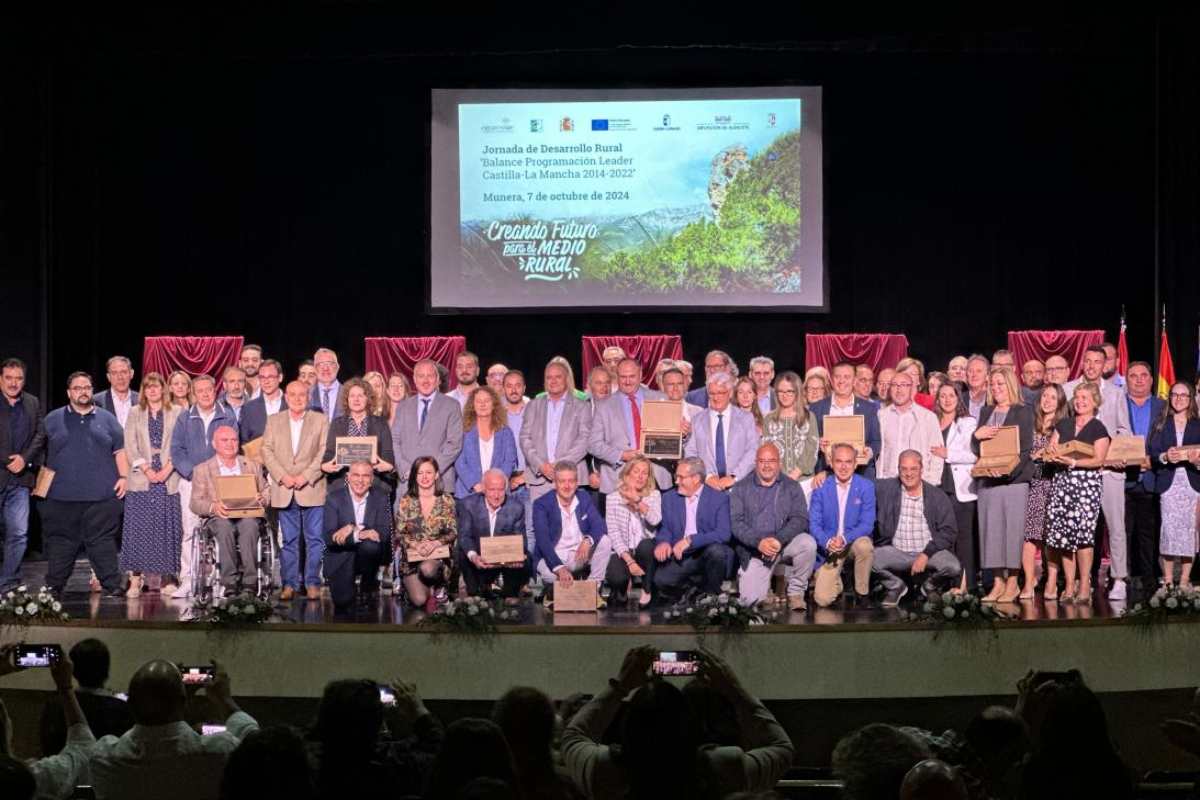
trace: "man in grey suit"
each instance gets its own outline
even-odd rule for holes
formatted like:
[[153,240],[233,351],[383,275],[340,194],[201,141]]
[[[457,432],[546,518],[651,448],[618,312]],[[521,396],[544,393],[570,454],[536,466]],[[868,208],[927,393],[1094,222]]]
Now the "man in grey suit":
[[[639,453],[642,404],[647,400],[664,400],[666,395],[641,385],[641,367],[637,361],[628,358],[621,361],[617,368],[618,390],[607,399],[597,402],[592,420],[588,446],[588,450],[593,456],[600,475],[599,490],[603,496],[616,491],[619,469]],[[652,461],[653,476],[661,491],[672,488],[673,478],[666,468]],[[603,508],[603,498],[599,507]]]
[[518,444],[525,458],[525,482],[529,489],[529,498],[531,503],[554,489],[554,464],[563,459],[577,464],[581,483],[586,481],[587,472],[584,460],[587,453],[592,414],[587,401],[578,399],[568,390],[566,369],[559,363],[551,362],[544,370],[544,387],[546,393],[530,402],[525,410]]
[[705,481],[708,486],[719,491],[726,491],[738,480],[750,474],[755,468],[755,455],[759,441],[753,418],[746,412],[730,405],[735,380],[728,373],[718,372],[708,376],[706,384],[708,408],[692,418],[692,433],[685,446],[685,456],[699,458],[704,462],[707,475]]
[[433,360],[422,360],[415,365],[413,375],[415,394],[401,402],[396,411],[392,433],[399,482],[397,500],[405,493],[413,461],[422,456],[431,456],[437,460],[443,487],[452,490],[455,479],[454,464],[462,448],[463,433],[462,412],[457,401],[438,392],[440,375]]
[[[1128,555],[1125,522],[1125,475],[1123,471],[1103,470],[1102,510],[1109,537],[1111,585],[1108,596],[1110,600],[1125,601],[1127,592],[1126,588]],[[1126,392],[1102,376],[1107,352],[1102,346],[1097,345],[1088,348],[1084,356],[1082,377],[1064,384],[1063,388],[1067,398],[1069,409],[1073,409],[1073,399],[1075,388],[1085,381],[1095,383],[1100,389],[1102,403],[1095,414],[1105,426],[1110,437],[1130,434],[1132,430]]]

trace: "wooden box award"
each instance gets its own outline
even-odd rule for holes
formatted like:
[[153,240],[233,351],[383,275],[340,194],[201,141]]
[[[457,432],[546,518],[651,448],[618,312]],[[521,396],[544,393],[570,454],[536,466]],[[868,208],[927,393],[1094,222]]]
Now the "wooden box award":
[[428,554],[423,556],[419,554],[415,548],[406,548],[406,559],[408,563],[418,562],[426,560],[437,559],[445,559],[450,557],[450,545],[441,545]]
[[658,459],[681,459],[683,451],[682,419],[683,403],[666,400],[645,400],[641,412],[641,433],[639,449],[647,458]]
[[1143,469],[1150,469],[1150,464],[1146,449],[1145,437],[1136,435],[1118,435],[1113,437],[1106,457],[1106,465],[1120,468],[1139,467]]
[[265,510],[261,502],[254,475],[237,475],[235,476],[216,476],[215,481],[215,490],[218,499],[227,510],[230,518],[265,517]]
[[994,438],[980,441],[980,456],[970,473],[975,477],[987,477],[991,471],[998,470],[1002,473],[1009,473],[1020,463],[1020,449],[1019,428],[1015,426],[1001,426]]
[[340,436],[335,438],[335,454],[334,459],[336,466],[347,467],[358,461],[365,461],[372,464],[376,457],[377,441],[375,436],[361,437]]
[[1096,451],[1092,445],[1076,440],[1070,440],[1057,446],[1056,454],[1060,457],[1064,457],[1076,459],[1092,458]]
[[480,538],[480,556],[484,562],[491,564],[504,564],[523,563],[525,559],[525,534],[497,534],[490,536],[484,536]]
[[554,583],[554,602],[553,609],[556,614],[562,612],[597,612],[599,604],[599,591],[598,582],[593,580],[574,580],[568,587],[559,581]]
[[854,446],[856,455],[856,464],[861,465],[867,464],[867,458],[865,452],[865,418],[861,415],[839,416],[825,415],[823,422],[823,438],[829,442],[829,449],[825,454],[827,461],[832,462],[832,446],[844,443]]

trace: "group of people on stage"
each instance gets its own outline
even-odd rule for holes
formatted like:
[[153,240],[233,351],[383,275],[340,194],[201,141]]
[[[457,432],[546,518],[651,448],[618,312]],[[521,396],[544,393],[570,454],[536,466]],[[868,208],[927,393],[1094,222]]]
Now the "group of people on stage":
[[[1090,602],[1099,518],[1103,517],[1110,556],[1109,599],[1124,600],[1131,575],[1144,584],[1188,584],[1197,545],[1200,439],[1196,387],[1177,381],[1165,401],[1153,396],[1150,366],[1138,360],[1117,376],[1115,347],[1089,347],[1075,380],[1062,357],[1016,365],[1010,352],[954,357],[942,373],[911,357],[877,373],[862,363],[779,372],[765,355],[751,359],[747,376],[723,350],[707,353],[700,387],[688,362],[663,359],[645,384],[646,366],[611,346],[580,390],[568,360],[556,356],[542,370],[542,392],[530,400],[524,372],[495,363],[484,374],[472,352],[457,355],[451,392],[445,367],[425,359],[409,375],[370,373],[341,382],[336,353],[323,347],[285,384],[282,365],[251,344],[220,376],[149,373],[133,390],[134,366],[121,355],[107,360],[107,390],[96,393],[91,376],[79,371],[67,377],[67,405],[45,414],[38,399],[24,391],[25,366],[16,358],[2,362],[0,505],[5,527],[0,592],[17,585],[34,483],[49,484],[40,503],[51,591],[62,592],[81,547],[93,564],[95,590],[132,596],[155,590],[186,598],[192,592],[197,532],[216,537],[223,590],[254,588],[261,521],[231,513],[214,490],[221,476],[251,475],[281,537],[281,600],[317,599],[324,580],[338,609],[374,592],[384,567],[408,602],[432,610],[462,583],[471,595],[497,590],[514,603],[531,579],[551,588],[583,577],[608,584],[611,603],[624,604],[640,582],[639,605],[672,601],[736,581],[743,603],[767,599],[776,567],[782,569],[788,607],[804,611],[810,592],[820,606],[838,599],[843,568],[864,603],[877,579],[884,605],[896,605],[913,584],[962,592],[986,577],[984,601],[1006,603],[1035,597],[1039,554],[1045,600]],[[649,458],[639,450],[644,403],[655,399],[681,403],[683,455],[677,459]],[[983,444],[1011,426],[1018,431],[1019,456],[1013,469],[972,474]],[[503,564],[484,561],[480,539],[504,533],[525,536],[525,558]],[[1124,468],[1106,457],[1113,436],[1144,436],[1150,468]],[[834,442],[823,434],[828,417],[861,416],[864,442]],[[339,437],[373,439],[372,455],[348,465],[334,453]]]

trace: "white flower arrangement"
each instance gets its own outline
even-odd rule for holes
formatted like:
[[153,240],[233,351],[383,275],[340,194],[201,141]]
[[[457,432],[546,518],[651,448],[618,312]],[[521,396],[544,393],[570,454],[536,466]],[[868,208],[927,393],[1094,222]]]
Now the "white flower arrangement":
[[742,632],[751,625],[765,624],[778,618],[778,612],[762,603],[747,605],[740,603],[735,593],[722,592],[715,594],[705,594],[693,599],[690,604],[682,603],[664,612],[663,617],[666,622],[676,622],[690,625],[701,633],[710,628],[716,628],[722,631]]
[[968,627],[991,624],[1004,617],[994,607],[983,604],[978,597],[972,594],[948,591],[940,593],[931,593],[916,611],[900,611],[901,618],[907,621],[925,624],[938,628],[951,626]]
[[229,595],[219,600],[211,607],[201,603],[197,603],[197,620],[214,625],[248,625],[264,623],[276,618],[276,611],[270,602],[248,592],[237,595]]
[[497,603],[481,597],[470,596],[458,598],[447,603],[442,609],[420,620],[419,625],[434,629],[434,633],[449,633],[469,635],[486,636],[494,634],[497,628],[496,622],[516,623],[519,619],[519,610],[499,607]]
[[1186,617],[1192,619],[1200,619],[1200,587],[1192,586],[1183,587],[1174,585],[1160,587],[1145,603],[1137,603],[1123,615],[1148,621],[1164,620],[1169,617]]
[[49,624],[66,622],[71,618],[63,609],[61,602],[57,601],[48,587],[40,587],[35,593],[26,586],[22,585],[7,592],[0,601],[0,624],[13,624],[28,625],[35,622]]

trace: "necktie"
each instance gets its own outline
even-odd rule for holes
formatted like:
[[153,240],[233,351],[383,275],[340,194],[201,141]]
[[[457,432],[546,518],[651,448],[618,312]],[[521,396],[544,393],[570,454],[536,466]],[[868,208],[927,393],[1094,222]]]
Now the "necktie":
[[640,447],[640,435],[641,427],[640,412],[637,403],[636,396],[629,396],[633,425],[633,448]]
[[423,430],[427,417],[429,407],[430,399],[422,399],[423,404],[420,416],[419,425],[419,431]]
[[715,451],[715,465],[719,477],[725,477],[727,473],[726,457],[724,440],[723,419],[723,413],[718,413],[718,420],[716,428]]
[[326,387],[322,389],[322,409],[324,414],[328,417],[330,414],[330,405],[329,398],[331,387]]

